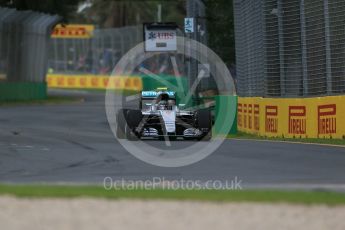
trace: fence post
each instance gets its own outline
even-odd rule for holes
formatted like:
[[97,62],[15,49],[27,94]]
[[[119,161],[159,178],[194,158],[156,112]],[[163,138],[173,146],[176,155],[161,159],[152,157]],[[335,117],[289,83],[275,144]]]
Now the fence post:
[[302,72],[303,78],[303,96],[309,95],[308,94],[308,76],[307,57],[307,51],[306,34],[306,30],[305,11],[305,0],[300,0],[300,17],[301,29],[301,33],[302,53],[302,68],[303,74]]
[[286,95],[285,82],[285,69],[284,50],[284,43],[283,24],[283,15],[282,4],[282,0],[278,0],[277,2],[278,10],[278,23],[279,41],[279,47],[280,65],[280,80],[281,92],[281,96],[285,96]]
[[331,56],[330,37],[330,28],[329,15],[328,0],[324,0],[324,11],[325,31],[325,37],[326,61],[326,73],[327,89],[327,93],[329,96],[332,92],[332,75]]

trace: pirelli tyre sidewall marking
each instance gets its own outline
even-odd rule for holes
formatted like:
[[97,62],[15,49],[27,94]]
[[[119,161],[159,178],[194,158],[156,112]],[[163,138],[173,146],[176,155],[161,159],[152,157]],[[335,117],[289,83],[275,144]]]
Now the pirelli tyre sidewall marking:
[[[159,148],[152,145],[145,141],[129,141],[126,139],[118,139],[118,142],[130,153],[137,158],[147,163],[158,166],[165,167],[179,167],[189,165],[197,162],[205,158],[214,152],[222,143],[227,136],[220,134],[210,141],[192,142],[185,148],[181,149]],[[215,67],[210,69],[210,74],[213,76],[219,91],[224,95],[236,95],[233,79],[229,71],[224,63],[211,49],[196,41],[181,37],[177,37],[177,50],[174,54],[181,54],[195,59],[201,63],[208,63]],[[144,52],[144,43],[140,43],[126,54],[121,59],[115,67],[113,72],[115,76],[122,72],[130,75],[133,70],[143,62],[155,54]],[[126,98],[125,94],[116,94],[108,87],[106,92],[105,103],[107,118],[114,136],[115,136],[117,127],[116,116]],[[225,105],[220,108],[225,117],[235,118],[236,109]],[[222,133],[229,133],[231,126],[226,131]],[[191,52],[186,53],[190,48]],[[234,120],[230,121],[231,125]]]

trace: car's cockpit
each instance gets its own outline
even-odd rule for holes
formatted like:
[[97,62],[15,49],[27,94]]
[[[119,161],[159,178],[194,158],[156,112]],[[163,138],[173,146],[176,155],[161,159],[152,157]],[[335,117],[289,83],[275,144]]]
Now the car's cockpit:
[[173,110],[173,109],[176,104],[176,103],[175,99],[168,97],[170,96],[166,93],[162,93],[160,94],[159,94],[156,100],[156,109],[159,110]]

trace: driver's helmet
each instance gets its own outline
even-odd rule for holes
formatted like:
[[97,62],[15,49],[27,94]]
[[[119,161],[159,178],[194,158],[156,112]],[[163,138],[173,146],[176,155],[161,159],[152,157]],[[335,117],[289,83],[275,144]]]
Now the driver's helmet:
[[170,96],[166,93],[162,93],[158,96],[157,100],[157,104],[162,105],[168,105],[169,97]]
[[157,109],[160,110],[171,110],[172,108],[171,104],[169,107],[169,95],[166,93],[161,93],[157,98]]

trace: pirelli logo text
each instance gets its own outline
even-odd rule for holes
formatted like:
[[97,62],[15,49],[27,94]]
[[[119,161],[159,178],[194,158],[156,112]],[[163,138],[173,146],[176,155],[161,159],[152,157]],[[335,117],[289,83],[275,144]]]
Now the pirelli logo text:
[[248,128],[251,129],[252,129],[253,114],[251,113],[253,113],[253,109],[252,104],[248,104]]
[[318,134],[336,134],[337,127],[336,112],[336,104],[331,104],[327,105],[322,105],[318,106]]
[[254,104],[253,106],[254,120],[254,130],[259,131],[260,129],[260,106],[258,104]]
[[247,128],[247,104],[243,104],[243,118],[244,128]]
[[306,106],[289,106],[289,125],[288,129],[290,134],[306,134]]
[[242,124],[243,118],[242,120],[243,116],[243,111],[242,104],[240,103],[238,103],[238,113],[237,117],[238,127],[243,127],[243,122]]
[[129,90],[138,91],[142,90],[143,86],[142,85],[142,81],[140,77],[136,77],[118,76],[111,77],[107,76],[76,76],[54,75],[48,75],[47,78],[48,87],[53,88],[70,88],[101,89],[105,89],[108,87],[111,89],[122,89]]
[[62,36],[84,36],[88,35],[87,30],[85,28],[81,27],[77,27],[73,28],[57,28],[53,30],[52,35],[55,36],[61,35]]
[[278,131],[278,106],[266,106],[265,109],[265,131],[268,132],[273,133],[277,133]]
[[251,130],[259,131],[260,127],[260,113],[259,108],[260,108],[258,104],[247,104],[239,103],[238,106],[238,126],[242,128],[245,128]]

